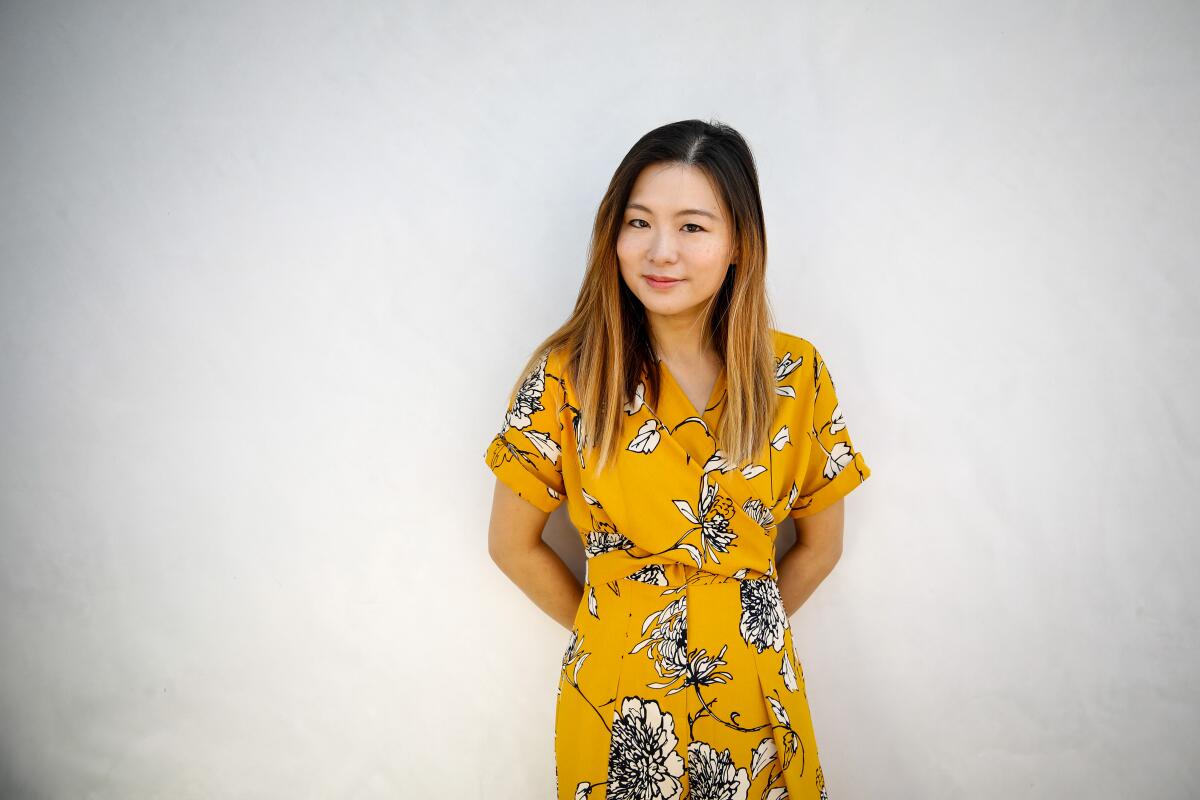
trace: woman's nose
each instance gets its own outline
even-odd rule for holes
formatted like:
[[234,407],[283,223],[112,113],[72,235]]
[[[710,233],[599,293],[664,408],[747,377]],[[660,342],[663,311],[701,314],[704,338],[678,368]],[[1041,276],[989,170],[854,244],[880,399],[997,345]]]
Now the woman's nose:
[[656,234],[650,245],[648,256],[649,260],[656,263],[674,261],[677,249],[673,237],[666,233]]

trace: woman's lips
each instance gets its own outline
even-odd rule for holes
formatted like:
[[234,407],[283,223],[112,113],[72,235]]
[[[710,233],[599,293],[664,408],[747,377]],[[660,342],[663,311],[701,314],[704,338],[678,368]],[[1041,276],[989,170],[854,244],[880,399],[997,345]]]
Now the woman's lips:
[[669,288],[682,281],[682,279],[660,280],[649,276],[645,276],[645,279],[652,288]]

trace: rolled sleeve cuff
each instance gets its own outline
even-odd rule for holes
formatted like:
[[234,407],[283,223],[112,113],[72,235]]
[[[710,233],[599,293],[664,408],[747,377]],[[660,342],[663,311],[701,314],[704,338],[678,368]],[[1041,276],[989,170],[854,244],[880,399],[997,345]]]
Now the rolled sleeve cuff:
[[498,435],[492,442],[485,453],[487,465],[495,475],[521,497],[546,513],[551,513],[560,506],[565,498],[563,494],[543,481],[535,471],[511,453],[503,439]]
[[855,452],[853,459],[834,478],[806,497],[798,498],[796,506],[789,512],[789,516],[795,519],[811,515],[828,508],[864,482],[872,473],[860,452]]

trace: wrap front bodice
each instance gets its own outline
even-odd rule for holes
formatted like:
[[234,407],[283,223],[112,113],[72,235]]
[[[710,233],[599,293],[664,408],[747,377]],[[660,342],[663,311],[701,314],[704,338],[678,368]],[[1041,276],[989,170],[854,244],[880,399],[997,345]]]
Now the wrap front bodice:
[[828,506],[867,478],[871,471],[852,446],[830,377],[819,354],[806,339],[773,330],[778,406],[768,438],[745,465],[731,463],[719,446],[716,427],[726,395],[726,373],[722,368],[704,409],[696,409],[664,363],[658,361],[660,396],[653,407],[647,399],[646,380],[639,383],[635,396],[624,406],[617,455],[602,472],[596,472],[593,448],[580,448],[576,436],[579,401],[563,367],[562,349],[548,352],[513,397],[502,428],[487,450],[488,465],[519,494],[547,512],[567,500],[570,519],[580,533],[587,558],[587,582],[594,584],[609,582],[657,565],[688,564],[702,571],[738,578],[775,577],[776,526],[787,516],[800,517]]

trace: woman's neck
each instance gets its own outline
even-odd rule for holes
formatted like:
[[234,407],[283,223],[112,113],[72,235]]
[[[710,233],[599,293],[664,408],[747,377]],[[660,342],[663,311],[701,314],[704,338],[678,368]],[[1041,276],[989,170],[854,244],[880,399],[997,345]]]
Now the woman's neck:
[[703,325],[698,316],[691,319],[672,317],[657,317],[649,320],[650,327],[651,345],[656,359],[665,361],[669,364],[696,364],[709,362],[718,359],[718,354],[702,334],[704,329]]

